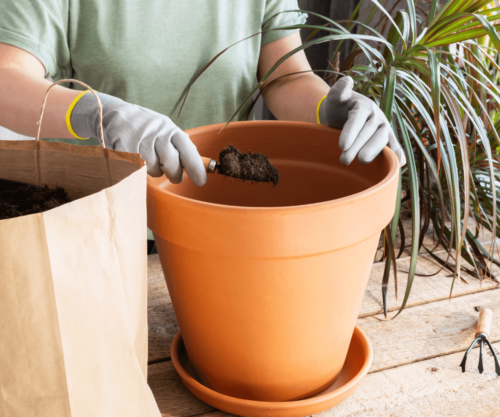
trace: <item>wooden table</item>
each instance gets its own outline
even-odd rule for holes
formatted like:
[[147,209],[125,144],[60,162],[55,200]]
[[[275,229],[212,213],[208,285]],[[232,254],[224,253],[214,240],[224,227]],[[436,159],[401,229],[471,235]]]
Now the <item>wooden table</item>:
[[[357,325],[368,335],[374,350],[374,360],[370,372],[354,395],[336,407],[319,415],[341,417],[420,416],[487,417],[500,416],[500,377],[496,377],[490,352],[485,355],[485,371],[482,375],[477,371],[478,349],[474,349],[469,358],[466,373],[462,373],[459,365],[465,351],[474,338],[478,314],[475,307],[490,307],[495,314],[490,339],[498,353],[500,349],[500,287],[488,278],[482,282],[465,275],[466,283],[457,283],[450,302],[449,297],[451,277],[445,270],[432,277],[416,277],[407,309],[393,321],[381,321],[381,278],[384,264],[374,263]],[[148,379],[163,416],[189,416],[220,417],[228,415],[198,400],[183,386],[170,361],[170,345],[178,327],[157,254],[149,257],[149,374]],[[399,272],[398,277],[398,302],[393,289],[388,300],[394,315],[403,298],[406,282],[405,273]],[[421,254],[417,271],[427,275],[440,269],[426,256]],[[408,271],[409,257],[404,257],[398,261],[398,271]]]

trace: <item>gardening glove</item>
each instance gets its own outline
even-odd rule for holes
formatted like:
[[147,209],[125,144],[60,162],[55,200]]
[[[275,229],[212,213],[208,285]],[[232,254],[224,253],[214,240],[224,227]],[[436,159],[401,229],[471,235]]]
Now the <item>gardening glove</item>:
[[[146,163],[148,174],[154,177],[158,177],[164,174],[174,185],[183,181],[183,168],[191,180],[197,187],[205,184],[207,177],[203,162],[195,146],[187,134],[180,129],[169,117],[151,110],[126,102],[118,98],[102,93],[97,93],[102,103],[103,116],[102,120],[105,145],[110,149],[132,153],[140,153]],[[76,98],[68,111],[68,126],[72,134],[81,139],[90,137],[99,138],[99,111],[96,99],[92,93],[87,92]]]
[[343,130],[338,144],[343,152],[340,159],[344,165],[349,165],[357,155],[359,163],[366,164],[371,163],[387,144],[395,153],[399,160],[401,166],[407,164],[403,149],[394,135],[391,125],[382,111],[375,102],[364,96],[353,91],[354,82],[351,77],[343,77],[332,86],[327,96],[322,99],[318,105],[318,123]]

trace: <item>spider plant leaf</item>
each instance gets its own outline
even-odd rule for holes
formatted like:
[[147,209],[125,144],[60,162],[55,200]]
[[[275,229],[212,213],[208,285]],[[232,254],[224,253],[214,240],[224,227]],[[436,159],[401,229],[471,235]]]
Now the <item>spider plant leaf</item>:
[[436,130],[436,140],[438,153],[437,156],[438,161],[437,162],[438,171],[439,173],[441,162],[440,143],[441,127],[440,123],[441,105],[441,67],[436,55],[432,50],[428,49],[428,55],[431,79],[431,91],[433,106],[434,118]]
[[[441,37],[449,35],[457,31],[466,29],[468,24],[474,20],[470,14],[462,13],[458,14],[454,14],[442,19],[425,33],[419,40],[419,44],[428,44],[429,41],[435,40]],[[472,28],[477,26],[477,22],[470,27]]]
[[445,269],[446,269],[452,273],[454,273],[454,269],[456,269],[451,266],[447,260],[444,260],[431,251],[424,247],[428,255],[429,255],[438,263]]
[[460,279],[460,253],[458,250],[461,233],[461,216],[460,193],[460,188],[459,184],[460,180],[460,176],[457,164],[456,156],[452,141],[448,129],[443,127],[442,129],[444,142],[443,147],[447,152],[443,160],[444,165],[449,179],[449,186],[448,184],[452,213],[452,234],[455,241],[453,243],[457,253],[456,265],[450,291],[450,300],[451,298],[456,278]]
[[[478,38],[487,34],[488,32],[484,27],[466,30],[442,37],[426,44],[429,47],[435,47],[447,45]],[[500,24],[491,25],[496,29],[500,28]]]
[[[474,14],[473,16],[481,23],[497,50],[500,51],[500,38],[498,34],[497,33],[496,28],[500,26],[498,25],[492,25],[488,20],[488,19],[483,16],[479,14]],[[497,17],[498,19],[498,16],[494,16]]]
[[[457,1],[455,0],[448,0],[437,12],[434,16],[430,23],[428,23],[428,27],[430,28],[437,22],[441,19],[449,15],[453,12],[453,9],[452,9],[454,2],[456,5]],[[460,3],[464,4],[464,0],[460,0]],[[432,9],[432,6],[438,6],[433,4],[431,7]],[[435,3],[434,0],[433,3]]]
[[224,49],[212,58],[202,69],[195,77],[188,86],[178,113],[176,121],[178,121],[190,90],[193,85],[196,81],[214,62],[224,53],[229,49],[238,44],[246,40],[258,35],[263,32],[258,32],[243,39],[231,45]]
[[[470,173],[470,168],[468,154],[468,150],[466,134],[461,123],[461,114],[457,104],[456,103],[456,97],[451,92],[449,88],[445,85],[443,85],[443,92],[447,102],[448,108],[449,108],[454,119],[457,134],[456,136],[459,146],[462,158],[463,167],[462,169],[464,173]],[[466,232],[469,219],[470,197],[470,188],[469,175],[465,174],[462,178],[464,191],[464,205],[463,230],[458,247],[457,251],[459,254],[466,236]],[[460,207],[460,198],[457,198],[458,204]],[[459,259],[457,259],[457,263],[459,263]]]
[[[443,33],[445,30],[448,34],[459,30],[462,31],[473,28],[477,27],[478,23],[474,17],[474,15],[483,15],[487,12],[479,12],[474,14],[464,13],[458,14],[446,19],[447,21],[441,23],[441,27],[444,28]],[[490,22],[493,21],[498,20],[498,14],[495,14],[491,16],[485,16],[486,20]],[[440,31],[436,36],[443,35]],[[500,8],[496,8],[495,11],[500,11]]]
[[376,0],[370,0],[387,18],[391,23],[394,28],[399,35],[400,38],[403,42],[405,50],[407,46],[407,45],[404,39],[404,37],[398,26],[392,17],[384,7]]
[[430,4],[430,7],[429,12],[427,18],[427,23],[426,21],[427,26],[430,26],[436,14],[439,4],[438,0],[432,0]]
[[410,20],[411,42],[412,46],[416,43],[417,31],[417,15],[414,0],[407,0],[407,4],[408,12]]
[[[388,42],[391,44],[393,49],[396,50],[398,44],[402,39],[403,43],[403,51],[405,51],[409,36],[410,32],[409,15],[402,11],[397,14],[395,20],[395,24],[390,27],[387,37]],[[386,50],[384,52],[384,57],[388,58],[390,52],[386,46]]]
[[421,138],[411,126],[412,121],[414,124],[413,116],[407,106],[401,103],[402,109],[406,111],[404,117],[406,118],[405,123],[408,131],[413,137],[414,141],[420,149],[426,159],[427,165],[433,175],[435,181],[435,185],[437,189],[437,200],[439,201],[440,211],[442,214],[440,221],[440,229],[438,233],[437,241],[433,250],[435,250],[440,244],[443,238],[443,234],[445,218],[444,214],[445,212],[445,201],[444,194],[440,179],[435,162],[429,152],[429,148],[426,148],[424,144],[422,143]]
[[[366,13],[367,11],[367,16],[364,20],[365,26],[361,28],[361,30],[357,33],[362,34],[366,31],[366,30],[377,13],[378,9],[379,8],[375,5],[371,5],[373,6],[367,8]],[[362,3],[364,2],[359,2]]]
[[[356,7],[350,17],[348,22],[346,22],[346,30],[352,31],[351,30],[351,26],[356,24],[355,20],[363,3],[362,1],[359,1]],[[338,42],[335,50],[329,63],[330,66],[333,65],[334,60],[336,55],[340,50],[344,42],[345,41],[341,41],[339,42]]]
[[[333,34],[313,39],[308,42],[306,42],[289,52],[279,59],[263,77],[255,88],[253,88],[251,92],[244,101],[231,116],[224,126],[223,128],[233,120],[236,116],[247,104],[255,93],[271,75],[284,61],[298,52],[316,44],[327,42],[334,40],[347,39],[351,39],[359,43],[360,46],[368,48],[373,54],[378,55],[382,58],[382,56],[373,48],[364,43],[364,40],[377,42],[381,40],[372,36],[364,35],[355,35]],[[291,26],[286,26],[271,30],[287,30],[297,28],[310,28],[315,26],[307,25],[295,25]],[[328,31],[334,31],[330,28],[321,28]],[[381,43],[388,43],[385,40]]]
[[391,67],[389,71],[388,77],[386,79],[381,107],[381,109],[384,113],[388,121],[391,122],[392,120],[392,116],[394,100],[396,88],[396,68]]
[[412,32],[412,26],[409,14],[404,11],[399,11],[398,16],[401,16],[401,26],[403,37],[405,49],[406,49],[406,44],[407,46],[410,39],[409,39]]
[[388,305],[387,301],[388,283],[389,282],[391,265],[392,265],[393,269],[395,284],[395,288],[396,298],[397,300],[397,265],[396,261],[394,245],[393,240],[393,232],[389,224],[385,229],[384,235],[387,248],[389,255],[387,258],[384,268],[384,273],[382,283],[382,294],[384,313],[385,318],[387,318],[387,309]]
[[[398,296],[397,273],[397,268],[394,243],[395,242],[398,228],[399,225],[401,225],[401,248],[398,257],[400,256],[404,249],[404,229],[402,228],[402,224],[400,220],[401,199],[402,187],[402,175],[401,170],[399,174],[397,193],[397,197],[395,211],[391,227],[388,226],[388,231],[392,233],[386,238],[391,240],[386,243],[388,243],[389,257],[394,267],[395,298],[397,303]],[[386,298],[384,300],[384,309],[386,313],[387,307]]]
[[[493,160],[491,150],[491,144],[484,128],[483,121],[481,120],[465,95],[463,95],[459,89],[455,89],[455,92],[461,100],[456,101],[469,116],[481,139],[481,143],[486,153],[486,160],[489,170],[491,183],[495,183],[494,177]],[[492,188],[494,213],[496,213],[496,194],[495,187]],[[491,119],[487,115],[486,119],[492,124]],[[496,215],[494,218],[495,222],[495,226],[493,227],[496,231]],[[481,110],[485,111],[486,109],[482,107]]]
[[[464,11],[471,13],[473,13],[484,8],[488,5],[492,3],[492,1],[490,0],[474,0]],[[498,6],[498,3],[495,4]]]
[[[482,121],[476,114],[471,107],[469,102],[463,102],[464,108],[468,113],[472,123],[474,124],[481,139],[481,143],[487,157],[487,164],[489,171],[490,179],[489,177],[490,184],[496,184],[495,181],[493,165],[493,159],[491,151],[491,144],[487,135],[482,127]],[[484,203],[489,206],[490,212],[495,214],[492,217],[491,231],[496,231],[497,229],[497,200],[496,187],[494,186],[490,188],[491,190],[491,198],[492,202],[491,204],[488,197],[484,198]],[[492,236],[491,246],[493,252],[496,246],[495,233],[494,232]],[[480,186],[479,190],[482,195],[482,190]]]
[[487,259],[491,258],[494,263],[498,266],[500,266],[500,261],[491,256],[488,252],[476,237],[468,230],[467,231],[467,237],[470,242],[473,243],[475,248],[481,253],[483,257]]
[[[357,5],[353,11],[349,19],[349,21],[353,22],[352,24],[354,24],[357,16],[358,15],[363,3],[363,1],[359,1]],[[351,24],[352,23],[348,22],[346,26],[347,31],[348,30],[351,28]]]
[[[403,223],[400,216],[399,217],[398,225],[398,229],[400,232],[400,250],[397,256],[397,259],[399,259],[402,255],[404,253],[405,245],[405,231],[403,225]],[[402,199],[397,199],[400,200]]]
[[[364,34],[367,30],[368,31],[374,36],[380,37],[381,38],[386,39],[386,37],[384,36],[378,31],[374,28],[365,24],[365,23],[358,21],[349,22],[340,20],[339,23],[353,23],[355,27],[356,26],[360,26],[363,30],[363,33],[361,33],[361,30],[358,31],[358,34]],[[336,52],[338,52],[337,49]]]
[[341,73],[335,71],[329,70],[315,70],[311,69],[311,70],[298,71],[291,73],[285,74],[281,76],[274,79],[262,87],[257,93],[256,97],[252,101],[250,105],[247,110],[245,120],[248,120],[258,100],[265,90],[271,85],[279,80],[290,76],[307,73],[316,72],[325,72],[333,74],[341,75]]
[[402,115],[397,105],[395,108],[395,112],[403,141],[404,147],[406,152],[408,168],[408,176],[410,184],[412,215],[412,245],[409,272],[408,273],[408,279],[404,297],[401,307],[394,318],[398,316],[405,308],[409,298],[415,274],[416,266],[418,255],[419,230],[420,218],[420,205],[419,200],[417,176],[416,177],[417,170],[410,140],[406,131]]
[[[316,36],[320,31],[320,29],[316,28],[315,30],[314,28],[304,41],[305,42],[307,42]],[[329,24],[327,23],[323,26],[327,26]]]
[[352,70],[350,71],[364,73],[366,74],[367,73],[377,74],[378,72],[375,68],[364,65],[356,65],[350,69]]
[[[396,201],[395,213],[393,218],[391,230],[392,230],[392,238],[393,242],[395,242],[397,233],[398,225],[400,222],[401,199],[400,197],[402,193],[402,174],[400,171],[398,182],[397,195],[398,197]],[[404,243],[402,243],[402,246],[404,246]]]
[[341,72],[348,71],[353,63],[356,57],[362,53],[364,51],[360,49],[357,49],[348,55],[342,64],[341,69],[340,67]]

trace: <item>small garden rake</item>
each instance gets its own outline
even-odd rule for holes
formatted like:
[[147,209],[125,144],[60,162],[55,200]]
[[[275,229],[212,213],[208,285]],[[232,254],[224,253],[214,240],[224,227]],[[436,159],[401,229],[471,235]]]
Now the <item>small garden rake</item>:
[[480,310],[478,322],[476,329],[475,339],[466,352],[460,365],[464,373],[465,371],[468,354],[478,342],[480,347],[480,352],[478,368],[479,372],[482,374],[484,370],[483,361],[483,346],[485,342],[489,347],[493,356],[495,364],[495,370],[497,375],[500,376],[500,365],[496,354],[489,340],[489,335],[491,328],[493,314],[492,310],[488,308],[485,308]]

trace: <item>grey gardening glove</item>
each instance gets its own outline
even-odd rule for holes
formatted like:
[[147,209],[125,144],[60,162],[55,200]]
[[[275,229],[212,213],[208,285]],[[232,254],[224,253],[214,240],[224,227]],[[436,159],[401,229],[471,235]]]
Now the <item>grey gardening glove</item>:
[[[202,160],[195,146],[187,134],[180,129],[170,118],[154,111],[126,102],[118,98],[102,93],[97,93],[101,101],[103,110],[103,130],[106,147],[115,150],[141,154],[146,163],[149,175],[159,177],[164,173],[172,183],[177,184],[183,181],[183,167],[193,183],[198,186],[204,185],[207,179],[206,171]],[[80,97],[71,114],[71,125],[76,135],[85,138],[90,137],[99,138],[99,114],[97,102],[93,94],[89,92]]]
[[401,166],[406,165],[406,159],[402,148],[394,134],[390,124],[381,109],[370,99],[352,90],[354,83],[352,77],[343,77],[332,86],[326,98],[321,102],[319,110],[319,117],[321,124],[328,125],[335,128],[342,129],[339,144],[342,151],[341,160],[342,164],[349,165],[357,155],[359,163],[366,164],[371,163],[387,144],[394,151],[398,158]]

